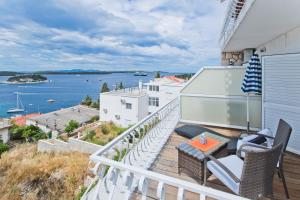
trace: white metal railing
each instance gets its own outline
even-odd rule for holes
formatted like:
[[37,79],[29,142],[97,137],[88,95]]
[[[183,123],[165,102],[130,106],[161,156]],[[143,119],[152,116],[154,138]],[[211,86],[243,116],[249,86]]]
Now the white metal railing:
[[[124,150],[123,146],[127,150],[125,155],[128,154],[131,149],[142,139],[146,136],[147,132],[163,119],[173,110],[177,107],[179,106],[179,102],[178,98],[177,98],[172,101],[161,108],[158,111],[154,112],[146,117],[142,120],[130,128],[110,142],[103,147],[103,148],[91,155],[91,160],[95,157],[100,156],[110,157],[119,151],[116,150]],[[122,147],[121,149],[119,148]]]
[[[124,184],[127,184],[127,187],[130,188],[134,187],[132,179],[137,179],[137,185],[138,191],[141,195],[141,199],[146,199],[148,195],[149,183],[151,180],[157,183],[151,185],[157,185],[156,190],[156,197],[159,199],[166,199],[166,186],[173,186],[177,191],[177,200],[185,200],[185,193],[190,192],[194,193],[198,195],[200,200],[204,200],[210,197],[210,198],[226,200],[248,200],[245,198],[218,190],[189,182],[172,177],[157,173],[121,163],[102,157],[98,157],[94,159],[101,163],[100,168],[104,169],[108,166],[114,169],[114,173],[111,173],[109,178],[114,179],[121,178]],[[121,177],[120,174],[125,174],[127,175]],[[175,189],[171,191],[176,191]]]
[[[94,163],[96,163],[92,170],[94,174],[98,174],[99,168],[100,167],[99,158],[104,158],[121,162],[125,164],[135,166],[146,169],[149,168],[156,158],[165,143],[174,129],[179,120],[179,99],[176,98],[155,112],[151,114],[136,124],[107,144],[97,152],[90,156],[90,160]],[[99,180],[94,180],[82,198],[83,199],[89,199],[87,194],[91,191],[97,194],[103,194],[103,185],[100,183],[96,186],[95,182]],[[112,170],[107,168],[105,175],[113,173]],[[109,183],[109,187],[114,188],[117,186]],[[108,182],[106,176],[101,182]],[[95,186],[94,190],[91,185]]]
[[228,39],[231,35],[234,30],[236,23],[245,4],[248,0],[231,0],[228,5],[225,18],[223,25],[222,32],[221,30],[220,41],[219,39],[220,44],[224,45]]

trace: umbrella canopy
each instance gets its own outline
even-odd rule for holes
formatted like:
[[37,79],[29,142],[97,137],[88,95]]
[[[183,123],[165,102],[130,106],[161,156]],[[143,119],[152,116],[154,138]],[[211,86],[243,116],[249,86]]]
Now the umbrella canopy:
[[253,54],[249,62],[249,64],[247,67],[245,76],[243,81],[242,88],[241,88],[244,93],[250,93],[261,94],[262,90],[262,70],[260,60],[257,54]]
[[244,93],[247,93],[247,132],[249,132],[250,126],[249,104],[249,94],[252,93],[257,94],[261,94],[262,90],[262,70],[258,54],[253,54],[253,55],[250,60],[246,70],[245,76],[243,81],[242,88],[241,88]]

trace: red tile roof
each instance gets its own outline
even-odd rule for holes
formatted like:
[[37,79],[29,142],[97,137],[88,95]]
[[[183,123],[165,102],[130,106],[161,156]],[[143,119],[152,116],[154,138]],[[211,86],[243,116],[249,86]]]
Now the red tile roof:
[[26,119],[28,119],[34,117],[42,115],[39,113],[31,113],[33,114],[29,114],[21,116],[15,117],[11,119],[12,122],[19,126],[23,126],[26,125]]

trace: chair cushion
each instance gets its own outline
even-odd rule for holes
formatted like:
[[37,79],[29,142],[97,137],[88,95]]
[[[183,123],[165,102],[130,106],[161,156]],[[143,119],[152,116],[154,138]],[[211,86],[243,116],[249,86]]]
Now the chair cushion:
[[[240,184],[235,182],[222,168],[213,161],[209,161],[208,163],[207,161],[207,168],[222,182],[235,193],[238,194],[239,192],[239,186]],[[241,179],[241,177],[244,161],[235,155],[231,155],[226,157],[218,159],[221,163],[227,167],[237,178]]]
[[184,125],[180,127],[179,127],[174,130],[178,135],[185,137],[189,139],[193,138],[198,135],[203,133],[204,132],[208,132],[213,133],[219,135],[221,135],[220,134],[216,132],[201,126],[195,125]]

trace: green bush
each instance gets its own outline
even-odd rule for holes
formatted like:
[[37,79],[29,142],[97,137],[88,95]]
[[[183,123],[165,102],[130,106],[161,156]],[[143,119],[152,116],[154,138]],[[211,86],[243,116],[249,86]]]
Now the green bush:
[[12,124],[14,125],[10,128],[10,131],[9,129],[11,139],[14,140],[24,139],[23,134],[23,132],[25,128],[24,126],[17,126],[16,124]]
[[90,130],[86,136],[87,139],[92,140],[93,140],[93,138],[96,134],[96,133],[93,129],[91,132]]
[[92,117],[91,117],[90,121],[93,122],[95,122],[99,120],[99,116],[97,115]]
[[64,130],[66,131],[64,132],[71,133],[72,132],[79,127],[79,123],[78,122],[74,120],[70,120],[66,126]]
[[9,150],[9,146],[6,144],[0,143],[0,157],[1,155],[1,154]]
[[84,105],[90,106],[92,103],[93,102],[91,97],[87,95],[83,101],[82,100],[81,104]]
[[101,130],[104,135],[110,134],[109,133],[109,128],[107,127],[108,126],[103,124],[101,127]]
[[46,133],[41,130],[38,126],[31,125],[29,126],[24,127],[24,129],[22,133],[22,137],[26,139],[27,141],[31,141],[32,138],[33,141],[37,141],[41,139],[46,139],[47,137]]

